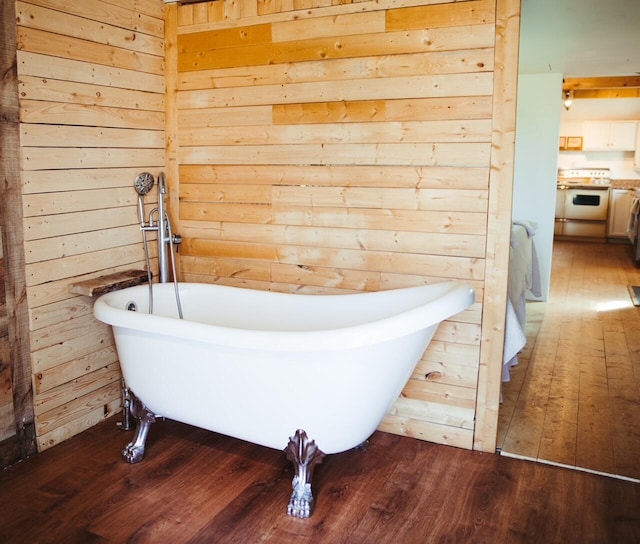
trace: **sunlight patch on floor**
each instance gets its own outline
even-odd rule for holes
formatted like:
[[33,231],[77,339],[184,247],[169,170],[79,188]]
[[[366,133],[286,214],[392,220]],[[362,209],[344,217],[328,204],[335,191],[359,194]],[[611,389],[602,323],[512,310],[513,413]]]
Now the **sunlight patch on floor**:
[[618,310],[626,308],[630,308],[634,306],[630,300],[613,300],[609,301],[600,302],[596,304],[596,312],[605,312]]

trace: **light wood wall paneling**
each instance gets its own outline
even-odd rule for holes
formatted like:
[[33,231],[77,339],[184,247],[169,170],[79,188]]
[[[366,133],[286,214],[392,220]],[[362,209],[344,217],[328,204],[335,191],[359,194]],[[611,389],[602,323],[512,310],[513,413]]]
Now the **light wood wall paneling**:
[[[387,0],[333,5],[320,0],[304,2],[219,1],[179,6],[152,0],[89,0],[80,4],[61,0],[35,0],[16,2],[17,61],[21,84],[22,162],[26,247],[30,255],[24,269],[36,361],[52,361],[36,384],[38,446],[42,450],[95,423],[120,405],[112,345],[90,331],[90,301],[65,293],[65,282],[143,263],[137,228],[135,193],[125,194],[139,170],[168,171],[170,212],[185,236],[180,263],[180,277],[264,289],[313,293],[373,290],[461,277],[476,287],[479,299],[474,307],[442,325],[403,395],[383,425],[385,430],[459,446],[490,450],[493,412],[500,379],[493,376],[501,358],[500,329],[504,255],[508,255],[508,229],[512,175],[512,114],[514,110],[518,9],[517,0]],[[80,369],[85,358],[96,366],[83,375]],[[95,351],[81,336],[97,339]],[[74,319],[82,333],[72,334]]]
[[139,242],[140,230],[138,225],[125,226],[85,233],[81,233],[53,239],[43,239],[30,242],[25,244],[25,262],[29,264],[78,255],[117,247],[125,243],[134,244]]
[[[102,208],[118,208],[135,206],[137,202],[137,196],[132,187],[120,187],[104,189],[94,189],[78,191],[73,191],[75,198],[72,202],[69,198],[69,191],[59,192],[34,193],[24,196],[25,217],[46,216],[67,213],[75,213],[85,211],[91,211]],[[129,208],[127,216],[129,224],[133,223],[134,215],[131,208]],[[87,224],[87,231],[91,228],[91,224]]]
[[22,48],[31,52],[47,55],[67,57],[73,60],[125,69],[154,74],[162,74],[164,69],[164,62],[162,58],[154,55],[140,53],[133,55],[131,51],[85,40],[30,28],[18,27],[18,38]]
[[456,407],[445,407],[440,403],[400,397],[390,412],[391,418],[412,418],[424,421],[467,430],[473,429],[473,409],[467,409]]
[[[19,91],[23,100],[38,100],[48,102],[72,103],[76,104],[124,109],[163,112],[165,107],[164,95],[154,92],[144,90],[138,91],[125,88],[115,88],[105,84],[95,84],[64,81],[24,75],[21,79],[19,85]],[[61,74],[57,77],[66,77]],[[119,85],[125,85],[121,81]],[[109,79],[114,84],[113,79]]]
[[114,347],[112,351],[112,357],[115,362],[90,373],[83,372],[77,380],[69,381],[66,377],[59,375],[55,377],[62,383],[57,387],[53,383],[48,383],[51,377],[49,374],[38,374],[36,378],[36,387],[39,391],[39,404],[35,406],[36,415],[38,416],[51,410],[62,406],[75,399],[102,387],[109,386],[120,381],[121,373],[117,360],[117,354]]
[[[61,12],[59,16],[72,15],[80,17],[83,24],[93,21],[104,23],[120,28],[148,34],[152,36],[161,37],[163,32],[162,5],[154,0],[86,0],[81,3],[71,1],[53,0],[28,0],[28,3],[52,9]],[[89,37],[92,33],[85,33]]]
[[436,5],[424,5],[395,9],[391,9],[386,12],[387,30],[405,30],[411,28],[419,29],[474,25],[495,22],[495,0],[472,0],[470,1]]
[[[71,297],[32,309],[30,312],[30,323],[32,331],[36,331],[46,328],[53,328],[62,323],[66,323],[70,325],[74,319],[80,319],[79,326],[92,314],[92,302],[90,298],[86,297]],[[64,335],[61,341],[68,341],[68,336]]]
[[488,119],[490,110],[487,106],[490,102],[486,96],[442,97],[410,99],[366,100],[333,102],[315,102],[296,104],[277,104],[273,106],[273,124],[282,124],[356,122],[389,121],[405,122],[409,121],[414,122],[422,120],[435,124],[439,120],[448,121],[460,119],[462,123],[479,126],[483,126],[470,120],[477,119]]
[[[452,144],[448,143],[400,144],[337,144],[297,144],[293,146],[287,144],[273,145],[248,145],[241,148],[232,146],[186,147],[181,149],[178,158],[181,162],[201,164],[257,164],[280,165],[295,163],[337,165],[362,164],[394,165],[399,164],[421,166],[430,165],[439,166],[444,165],[457,166],[488,167],[491,148],[489,143],[468,143]],[[85,156],[78,152],[75,160],[80,162]],[[35,154],[37,159],[45,161],[45,157]]]
[[54,169],[58,166],[63,169],[86,168],[103,168],[111,165],[115,167],[122,167],[133,165],[143,170],[150,165],[157,164],[164,156],[164,149],[134,149],[112,148],[68,148],[24,148],[22,162],[24,170],[35,169],[43,170]]
[[[168,208],[173,226],[179,207],[179,164],[177,157],[179,147],[178,143],[179,123],[178,111],[176,106],[177,86],[177,73],[175,69],[166,70],[165,79],[166,83],[165,87],[166,105],[165,116],[166,158],[166,179],[168,191]],[[165,63],[174,67],[177,63],[177,26],[178,16],[176,4],[165,6]],[[181,278],[181,260],[176,258],[174,264],[177,277]],[[175,229],[173,234],[180,235]]]
[[[131,188],[136,177],[140,172],[140,167],[114,168],[110,167],[99,169],[81,169],[58,171],[36,171],[32,170],[23,172],[23,194],[79,191],[75,196],[79,196],[81,191],[114,188]],[[153,190],[145,198],[145,203],[157,204],[156,194]],[[137,214],[132,216],[137,222]]]
[[[492,48],[427,52],[365,57],[312,61],[308,61],[304,70],[297,69],[296,64],[279,64],[263,66],[253,66],[249,74],[245,68],[236,67],[177,73],[178,90],[185,91],[218,87],[224,88],[270,85],[285,83],[303,83],[313,81],[320,77],[328,81],[349,81],[356,74],[360,77],[401,77],[416,73],[427,74],[453,74],[491,72],[493,68]],[[453,97],[446,97],[454,104],[461,102]]]
[[[473,430],[451,425],[444,423],[442,416],[438,422],[429,421],[415,417],[394,414],[395,405],[384,419],[379,428],[382,431],[446,445],[468,449],[472,449],[473,443]],[[451,409],[447,407],[447,412]]]
[[[114,228],[119,226],[137,223],[134,218],[137,211],[132,206],[116,208],[108,206],[98,210],[94,209],[86,209],[78,211],[67,211],[57,216],[43,215],[36,213],[38,209],[31,200],[29,205],[34,214],[25,218],[25,240],[33,240],[75,234],[80,223],[96,230]],[[86,202],[92,202],[93,198],[88,198]],[[69,203],[68,199],[65,204]]]
[[[122,406],[119,393],[114,399],[114,394],[117,393],[116,388],[112,386],[106,389],[107,394],[102,394],[105,389],[100,389],[88,397],[95,398],[99,391],[102,396],[98,399],[104,403],[96,408],[93,403],[88,402],[79,404],[79,409],[75,409],[72,414],[74,418],[66,421],[64,425],[38,436],[38,449],[42,451],[52,447],[81,432],[103,421],[119,412]],[[58,413],[53,409],[51,413],[47,412],[54,420],[59,417]],[[73,403],[78,405],[77,400]]]
[[[196,145],[224,145],[232,142],[237,145],[293,143],[310,143],[332,141],[346,144],[355,143],[440,142],[486,142],[489,138],[490,124],[488,120],[469,121],[412,121],[369,123],[344,123],[338,126],[322,123],[318,123],[263,126],[254,124],[256,130],[251,130],[251,125],[242,127],[213,127],[203,126],[182,130],[179,134],[179,139],[183,146]],[[136,134],[131,134],[135,144]],[[145,135],[140,133],[139,137],[143,139]],[[117,131],[112,137],[118,138]]]
[[68,147],[90,147],[95,148],[110,147],[149,148],[162,148],[164,144],[164,132],[159,130],[102,127],[91,127],[56,125],[22,124],[21,129],[21,140],[23,145],[29,147],[58,147],[62,141]]
[[[451,4],[451,0],[378,0],[374,2],[367,0],[357,0],[350,2],[344,2],[336,0],[270,0],[245,0],[247,7],[253,2],[257,3],[257,17],[243,14],[239,3],[220,0],[203,4],[181,4],[178,9],[178,33],[187,33],[206,31],[216,28],[232,28],[249,24],[262,24],[266,22],[274,22],[304,20],[320,16],[337,16],[349,13],[391,9],[421,5]],[[248,7],[245,13],[254,13],[256,9]]]
[[[68,293],[68,283],[115,271],[144,267],[144,257],[137,215],[137,197],[132,182],[141,171],[150,171],[155,175],[166,166],[164,5],[156,0],[88,0],[82,3],[65,0],[24,0],[16,3],[17,56],[19,79],[21,164],[25,262],[23,270],[29,308],[29,326],[33,334],[31,352],[38,447],[44,450],[112,414],[120,406],[119,371],[110,329],[92,318],[92,300]],[[144,199],[147,212],[155,205],[155,193]]]
[[[89,11],[84,3],[67,3],[67,9],[75,9],[80,15],[50,9],[25,2],[17,2],[17,21],[19,25],[48,32],[98,43],[137,52],[145,56],[151,54],[161,58],[164,52],[163,38],[156,36],[162,26],[161,21],[149,19],[138,28],[150,31],[149,26],[156,26],[155,35],[143,32],[120,27],[118,23],[123,24],[114,13],[109,25],[105,24],[104,20],[91,20]],[[127,16],[131,17],[131,11],[126,10]],[[101,14],[95,13],[95,18]],[[142,14],[140,20],[145,18]]]
[[[33,309],[71,298],[77,296],[70,294],[68,289],[69,281],[65,278],[61,280],[52,281],[42,284],[32,286],[27,289],[27,296],[31,308]],[[113,273],[126,271],[130,269],[141,270],[146,268],[146,261],[142,258],[140,261],[129,263],[124,263],[117,266],[103,269],[75,277],[73,282],[78,282],[95,278]],[[152,269],[154,269],[157,262],[157,255],[152,251]],[[151,250],[155,244],[151,242]]]
[[475,213],[487,213],[487,190],[481,190],[433,188],[418,189],[383,187],[374,188],[366,187],[339,187],[277,186],[272,188],[261,185],[255,186],[247,185],[239,186],[219,184],[191,184],[185,186],[181,196],[184,201],[206,203],[238,203],[271,204],[275,207],[302,206],[316,208],[337,207],[346,206],[350,208],[375,209],[398,209],[438,211],[455,211]]
[[120,246],[101,250],[94,252],[65,257],[56,260],[32,263],[25,266],[27,286],[29,287],[49,281],[75,277],[91,273],[97,270],[102,270],[105,263],[127,263],[140,262],[144,257],[142,243],[137,242],[128,246]]
[[257,232],[254,225],[246,223],[225,223],[216,228],[195,229],[183,228],[182,233],[190,238],[209,238],[220,240],[227,238],[243,242],[267,243],[271,241],[280,244],[303,245],[316,244],[326,247],[380,251],[396,251],[410,253],[426,253],[449,255],[453,253],[465,257],[483,257],[486,244],[485,236],[470,236],[466,234],[436,233],[432,232],[376,231],[330,227],[319,228],[303,226],[272,225]]
[[188,183],[209,184],[263,184],[277,186],[306,186],[380,187],[417,188],[462,188],[477,189],[488,188],[488,168],[462,167],[411,167],[403,165],[386,166],[364,165],[360,166],[350,165],[341,166],[337,165],[320,166],[314,165],[300,165],[295,169],[273,165],[190,165],[180,164],[179,175],[181,191]]
[[342,85],[337,86],[330,81],[323,80],[294,83],[283,88],[282,84],[179,91],[178,97],[178,107],[183,109],[308,103],[327,102],[343,102],[367,100],[391,100],[410,99],[416,96],[423,98],[463,97],[469,95],[469,89],[473,89],[473,96],[483,96],[490,95],[492,90],[492,74],[487,72],[465,74],[427,75],[403,76],[372,79],[363,79],[355,78],[344,80]]
[[183,255],[198,255],[222,258],[240,258],[276,261],[280,263],[297,264],[302,262],[309,266],[315,266],[372,270],[372,271],[417,274],[424,270],[428,270],[430,274],[444,278],[467,280],[482,280],[484,272],[484,263],[472,258],[444,256],[440,255],[411,254],[392,251],[364,251],[357,249],[346,249],[308,246],[278,245],[194,239],[189,239],[183,242]]
[[[16,53],[21,74],[38,78],[46,78],[45,87],[54,89],[54,94],[64,93],[69,87],[79,83],[80,101],[86,95],[82,91],[88,89],[82,84],[92,84],[100,86],[131,90],[134,97],[139,97],[141,93],[158,93],[162,95],[151,99],[156,102],[164,99],[164,76],[160,74],[146,74],[141,78],[140,73],[134,69],[115,68],[107,65],[96,65],[89,62],[80,61],[69,58],[50,57],[49,55],[20,50]],[[113,93],[116,97],[125,94],[114,89]],[[101,96],[96,95],[95,99],[99,101]],[[94,93],[102,91],[97,88]],[[62,82],[51,82],[58,79]],[[107,92],[107,102],[110,96]],[[63,91],[56,92],[57,88]]]
[[[58,364],[49,368],[37,368],[34,378],[35,390],[38,396],[38,404],[46,402],[40,395],[58,386],[67,389],[78,384],[89,372],[98,371],[108,365],[117,365],[117,352],[114,345],[95,351],[95,345],[86,347],[92,351],[84,353],[80,350],[76,353],[70,349],[61,357],[57,360]],[[119,381],[122,377],[111,375],[109,383]],[[42,360],[55,350],[47,349],[43,354]],[[95,341],[104,341],[104,338],[94,336],[90,338]],[[59,402],[56,398],[55,404],[62,405],[67,401]],[[36,410],[36,418],[38,415],[38,410]],[[109,330],[105,337],[111,332]]]
[[[502,348],[485,325],[483,301],[494,301],[498,282],[486,284],[486,266],[500,266],[486,248],[508,242],[489,230],[489,215],[502,227],[511,220],[500,185],[512,183],[506,168],[498,177],[488,169],[512,160],[512,149],[496,153],[497,134],[509,133],[509,116],[494,114],[510,96],[495,87],[503,82],[495,69],[504,52],[494,49],[497,28],[505,24],[494,0],[464,2],[416,1],[331,5],[315,2],[306,10],[298,3],[258,3],[258,15],[228,1],[177,7],[175,61],[168,64],[175,84],[177,185],[179,227],[184,237],[180,260],[184,279],[290,292],[333,292],[401,287],[447,278],[466,279],[477,289],[478,302],[469,310],[442,325],[399,402],[406,401],[383,424],[387,430],[472,448],[482,339],[497,347],[488,359],[500,361]],[[517,71],[509,64],[509,78]]]
[[[58,320],[49,326],[33,330],[31,336],[31,350],[34,352],[62,343],[75,340],[92,333],[99,334],[103,334],[109,330],[109,326],[101,322],[94,318],[92,312],[85,315],[67,320]],[[79,336],[78,330],[82,331]]]
[[112,416],[121,409],[121,392],[120,381],[101,387],[85,395],[79,397],[57,408],[47,411],[38,417],[39,434],[37,438],[39,451],[45,450],[90,427]]
[[326,58],[333,59],[378,55],[417,53],[462,49],[487,48],[493,45],[493,25],[483,25],[479,27],[461,27],[431,30],[428,34],[424,30],[412,31],[412,30],[382,33],[374,39],[369,36],[349,36],[336,43],[335,38],[318,38],[304,41],[298,40],[289,42],[249,45],[241,47],[218,50],[214,49],[200,53],[185,52],[179,55],[179,71],[208,70],[243,66],[276,64],[286,62],[300,62],[315,61]]
[[468,366],[462,365],[450,364],[440,361],[423,361],[419,362],[411,378],[418,381],[420,380],[433,381],[450,385],[470,388],[475,389],[477,382],[477,367]]
[[487,226],[487,249],[482,342],[478,384],[477,426],[474,438],[474,449],[491,452],[495,451],[496,443],[504,343],[509,253],[509,237],[511,218],[516,117],[517,76],[520,17],[520,0],[496,0],[496,31],[494,101],[494,125],[492,165],[490,178],[489,211]]
[[27,123],[43,122],[49,124],[55,124],[76,123],[88,126],[112,127],[129,129],[154,130],[164,130],[164,116],[162,112],[151,112],[143,110],[114,108],[109,108],[102,106],[89,106],[84,104],[37,101],[24,100],[21,104],[21,121]]
[[[157,19],[162,23],[163,17],[163,12],[164,4],[155,0],[109,0],[109,3],[127,10],[133,9],[134,13],[148,16]],[[157,35],[155,31],[153,35]]]

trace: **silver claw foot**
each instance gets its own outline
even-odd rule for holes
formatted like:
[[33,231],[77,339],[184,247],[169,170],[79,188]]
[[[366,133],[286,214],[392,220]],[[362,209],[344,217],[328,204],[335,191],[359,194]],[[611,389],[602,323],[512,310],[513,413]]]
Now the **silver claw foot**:
[[293,491],[288,506],[287,513],[291,516],[301,518],[306,518],[310,517],[313,511],[314,501],[311,488],[311,481],[314,467],[322,461],[325,455],[316,445],[314,440],[309,440],[304,430],[297,430],[295,434],[290,440],[285,450],[287,458],[294,463],[296,473],[292,483]]
[[125,461],[132,464],[139,462],[143,459],[145,450],[145,445],[150,425],[156,421],[156,416],[129,390],[131,401],[131,415],[139,420],[134,440],[127,445],[122,452],[122,456]]

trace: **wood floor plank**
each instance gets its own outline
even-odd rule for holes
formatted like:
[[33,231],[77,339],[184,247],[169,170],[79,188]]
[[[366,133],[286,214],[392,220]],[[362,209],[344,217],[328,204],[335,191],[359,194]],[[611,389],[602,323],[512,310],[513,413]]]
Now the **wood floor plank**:
[[[508,392],[519,383],[523,383],[518,393],[509,430],[505,438],[503,449],[511,453],[526,457],[537,458],[542,437],[552,375],[557,349],[557,342],[545,342],[537,341],[529,364],[523,369],[524,377],[522,381],[517,380],[504,387],[504,391]],[[520,371],[517,366],[511,374],[518,375]]]
[[[599,244],[580,242],[555,242],[554,247],[550,296],[547,302],[527,303],[532,318],[541,321],[540,326],[527,328],[527,342],[534,345],[523,379],[504,384],[503,390],[508,415],[499,419],[503,452],[640,479],[640,308],[632,306],[627,285],[640,285],[640,269],[634,266],[627,246],[619,244]],[[548,373],[548,379],[540,377],[540,373]],[[544,426],[539,432],[541,418]],[[533,444],[538,436],[539,444]]]
[[581,362],[580,385],[580,396],[578,412],[578,425],[576,455],[576,466],[587,468],[613,474],[617,474],[613,456],[613,445],[610,426],[609,393],[604,370],[604,361],[599,357],[583,356]]

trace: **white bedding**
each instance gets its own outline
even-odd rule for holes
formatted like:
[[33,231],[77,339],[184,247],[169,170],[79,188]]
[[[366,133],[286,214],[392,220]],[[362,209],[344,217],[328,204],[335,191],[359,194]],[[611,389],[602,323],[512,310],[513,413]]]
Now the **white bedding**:
[[535,226],[529,222],[519,221],[514,221],[512,226],[510,259],[509,266],[508,294],[505,332],[505,342],[503,364],[502,381],[510,381],[510,368],[517,364],[517,356],[526,343],[525,329],[526,321],[526,296],[529,291],[536,296],[541,296],[539,267],[533,239],[535,232]]

